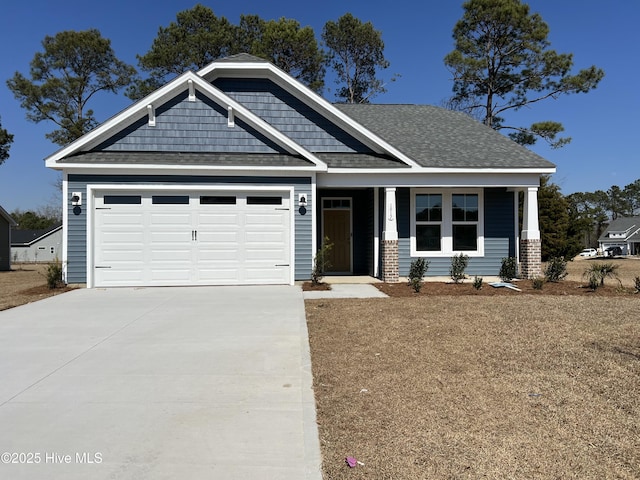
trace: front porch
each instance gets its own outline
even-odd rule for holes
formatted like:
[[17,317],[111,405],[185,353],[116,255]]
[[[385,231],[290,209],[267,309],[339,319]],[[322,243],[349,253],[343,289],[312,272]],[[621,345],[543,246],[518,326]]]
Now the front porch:
[[[452,257],[461,251],[469,256],[468,276],[496,277],[504,257],[516,257],[520,264],[520,277],[533,278],[541,275],[540,238],[538,223],[537,188],[515,189],[502,187],[480,188],[364,187],[353,188],[318,188],[316,208],[316,250],[321,246],[323,239],[328,238],[333,245],[329,258],[331,265],[326,274],[335,278],[364,276],[376,278],[386,282],[396,282],[408,275],[411,262],[416,258],[423,257],[429,261],[428,277],[448,278]],[[522,225],[522,231],[518,231],[518,192],[525,191]],[[423,207],[424,198],[437,203],[430,207]],[[468,202],[461,207],[457,205],[461,201]]]

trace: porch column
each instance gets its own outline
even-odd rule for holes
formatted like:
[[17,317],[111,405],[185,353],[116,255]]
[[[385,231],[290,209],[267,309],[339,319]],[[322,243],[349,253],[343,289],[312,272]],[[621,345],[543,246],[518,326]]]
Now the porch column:
[[534,278],[542,275],[541,262],[541,243],[539,227],[538,214],[537,187],[530,187],[524,193],[523,226],[520,242],[520,256],[521,276],[526,279]]
[[384,228],[382,239],[382,268],[381,277],[384,282],[394,283],[399,281],[398,250],[398,239],[396,209],[396,187],[385,188]]

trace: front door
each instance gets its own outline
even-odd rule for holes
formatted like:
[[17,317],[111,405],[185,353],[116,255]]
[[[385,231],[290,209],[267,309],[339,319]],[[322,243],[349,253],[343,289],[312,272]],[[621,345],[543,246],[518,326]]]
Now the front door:
[[328,238],[333,245],[328,257],[329,257],[330,266],[326,271],[336,273],[352,273],[352,257],[351,253],[352,249],[351,240],[352,236],[351,225],[351,198],[325,198],[323,201],[323,239]]

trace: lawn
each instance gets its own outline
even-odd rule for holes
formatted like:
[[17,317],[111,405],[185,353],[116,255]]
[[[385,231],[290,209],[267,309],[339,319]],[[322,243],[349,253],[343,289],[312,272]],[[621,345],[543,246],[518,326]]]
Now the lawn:
[[45,274],[48,266],[47,264],[14,264],[11,271],[4,271],[0,272],[0,311],[17,306],[35,301],[70,290],[70,287],[59,288],[51,290],[47,287]]
[[[381,299],[308,300],[306,304],[316,400],[325,479],[559,479],[640,479],[640,296],[530,295],[512,292],[497,296],[423,296]],[[352,469],[344,462],[349,455],[364,463]]]

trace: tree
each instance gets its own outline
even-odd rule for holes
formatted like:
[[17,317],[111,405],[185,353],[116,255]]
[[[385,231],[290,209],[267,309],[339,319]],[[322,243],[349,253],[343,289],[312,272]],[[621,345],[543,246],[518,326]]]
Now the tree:
[[47,229],[61,221],[61,216],[58,211],[51,207],[47,207],[44,209],[40,209],[37,211],[22,211],[18,209],[12,212],[11,216],[16,222],[18,224],[17,229],[22,230],[42,230]]
[[170,78],[181,74],[189,70],[198,70],[215,60],[230,54],[235,37],[235,28],[225,17],[217,17],[211,9],[198,3],[192,9],[179,12],[176,17],[176,21],[170,23],[168,27],[160,27],[150,49],[146,54],[137,56],[140,69],[151,74],[147,80],[139,80],[131,87],[127,91],[126,95],[130,98],[136,100],[146,95],[165,83]]
[[2,128],[2,125],[0,121],[0,165],[9,158],[9,154],[10,146],[13,141],[13,135],[8,132],[7,130]]
[[233,25],[224,17],[219,17],[208,7],[198,4],[192,9],[179,12],[176,20],[167,27],[160,27],[158,34],[149,51],[144,55],[138,57],[141,70],[150,73],[148,79],[138,81],[126,92],[129,98],[136,100],[151,92],[163,84],[170,78],[190,70],[198,70],[217,59],[239,53],[249,53],[270,61],[315,90],[321,89],[323,85],[324,69],[324,57],[318,46],[313,30],[309,27],[301,28],[297,21],[283,18],[277,21],[266,21],[255,15],[242,15],[239,26]]
[[631,213],[633,215],[640,213],[640,179],[638,179],[633,182],[629,184],[624,187],[623,193],[630,207]]
[[541,137],[556,149],[569,142],[571,138],[555,138],[564,129],[561,123],[553,121],[537,122],[528,127],[509,126],[504,123],[503,115],[510,110],[514,111],[547,99],[556,99],[563,95],[587,92],[597,87],[605,73],[594,65],[572,76],[573,59],[572,54],[562,54],[550,49],[549,28],[538,13],[531,14],[528,5],[518,0],[469,0],[463,4],[464,14],[454,27],[455,49],[445,57],[444,62],[453,74],[453,92],[452,103],[468,113],[472,114],[480,112],[484,123],[497,130],[511,130],[509,136],[520,144],[532,145]]
[[596,246],[597,240],[604,231],[609,219],[606,206],[608,201],[605,192],[600,191],[596,192],[578,192],[568,195],[566,199],[569,205],[572,220],[574,227],[581,232],[586,246]]
[[99,92],[107,91],[114,93],[130,84],[136,73],[134,68],[117,59],[110,45],[110,40],[103,38],[98,30],[92,29],[84,31],[65,31],[52,36],[46,36],[42,43],[44,51],[36,53],[30,64],[30,80],[17,71],[6,83],[27,113],[27,118],[36,123],[46,120],[54,122],[59,128],[47,134],[46,137],[55,143],[62,146],[78,138],[97,125],[93,110],[87,110],[87,103]]
[[238,42],[236,46],[238,54],[243,51],[268,60],[315,91],[320,92],[324,86],[325,58],[317,43],[313,29],[309,27],[303,27],[295,20],[283,18],[276,20],[265,21],[256,16],[242,16],[239,29]]
[[623,191],[618,185],[614,185],[609,188],[606,193],[608,201],[607,207],[611,215],[612,221],[619,217],[630,216],[632,211],[632,207]]
[[384,44],[380,31],[374,29],[373,25],[369,22],[364,23],[348,13],[339,18],[337,22],[328,21],[323,28],[322,38],[329,51],[328,56],[329,63],[337,75],[336,83],[344,85],[335,93],[338,99],[347,103],[368,103],[375,95],[386,92],[385,83],[377,76],[380,70],[387,69],[390,65],[384,56]]
[[572,258],[583,249],[580,225],[573,222],[572,213],[569,203],[561,193],[558,185],[552,183],[549,176],[542,176],[538,193],[539,215],[539,222],[541,238],[542,260],[546,261],[555,257]]

